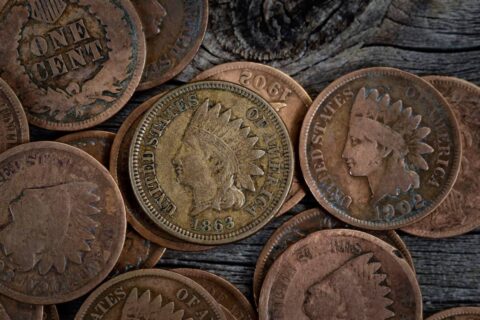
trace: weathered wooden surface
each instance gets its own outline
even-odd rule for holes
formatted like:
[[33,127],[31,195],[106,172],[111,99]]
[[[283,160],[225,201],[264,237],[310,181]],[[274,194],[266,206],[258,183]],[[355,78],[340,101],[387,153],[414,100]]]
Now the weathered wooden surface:
[[[246,60],[262,62],[279,68],[293,76],[315,97],[329,82],[346,73],[363,67],[374,66],[388,66],[400,68],[420,75],[435,74],[456,76],[480,84],[480,0],[358,0],[352,1],[324,0],[210,0],[211,9],[209,27],[203,46],[194,60],[175,81],[168,83],[174,86],[189,80],[201,71],[224,62]],[[463,305],[480,305],[480,231],[460,237],[433,241],[401,234],[412,252],[423,294],[426,315],[445,308]],[[288,217],[284,217],[274,221],[264,230],[247,240],[203,253],[182,253],[169,251],[161,262],[159,267],[193,267],[211,271],[223,276],[236,284],[247,296],[251,297],[251,286],[255,263],[262,246],[276,227]],[[125,109],[112,119],[97,128],[115,131],[131,110],[144,100],[167,87],[163,86],[136,95]],[[62,134],[32,128],[33,140],[54,139]],[[65,319],[73,318],[74,303],[61,307]],[[307,197],[294,211],[315,205],[313,198]]]

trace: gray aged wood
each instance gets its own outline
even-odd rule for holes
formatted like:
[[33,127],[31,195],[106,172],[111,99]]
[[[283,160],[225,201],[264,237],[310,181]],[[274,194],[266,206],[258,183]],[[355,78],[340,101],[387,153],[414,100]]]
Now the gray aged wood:
[[[329,0],[210,0],[211,11],[208,31],[204,43],[194,61],[173,81],[167,86],[175,86],[189,80],[202,71],[218,64],[231,61],[246,60],[262,62],[279,68],[293,76],[315,97],[329,82],[346,73],[363,67],[376,66],[388,66],[400,68],[420,75],[435,74],[456,76],[480,84],[480,0],[359,0],[351,1]],[[465,305],[480,305],[480,231],[463,236],[445,240],[428,240],[402,235],[412,252],[424,298],[426,315],[450,307]],[[263,245],[275,228],[289,217],[283,217],[270,224],[266,229],[249,239],[208,252],[192,254],[169,251],[161,262],[159,267],[195,267],[215,272],[234,282],[250,298],[253,272],[256,259]],[[143,101],[168,87],[163,86],[143,93],[136,94],[128,106],[112,119],[97,128],[115,131],[130,112]],[[60,134],[32,128],[33,140],[56,139]],[[77,302],[61,307],[65,319],[71,319]],[[302,204],[294,208],[294,212],[316,205],[312,197],[308,197]]]

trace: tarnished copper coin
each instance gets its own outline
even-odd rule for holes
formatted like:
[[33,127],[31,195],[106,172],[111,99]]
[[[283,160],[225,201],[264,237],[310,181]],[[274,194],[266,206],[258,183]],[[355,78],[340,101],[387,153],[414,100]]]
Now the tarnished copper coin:
[[0,78],[0,153],[1,153],[12,147],[29,142],[29,128],[26,116],[22,106],[20,102],[15,94],[5,81]]
[[43,312],[44,308],[43,306],[27,304],[19,302],[2,295],[0,295],[0,320],[42,320]]
[[459,124],[462,138],[463,153],[459,177],[448,196],[432,214],[418,222],[403,228],[403,231],[422,237],[439,238],[455,236],[469,232],[480,226],[480,182],[477,177],[480,169],[480,87],[466,81],[452,77],[430,76],[424,78],[442,93],[454,111]]
[[60,320],[60,318],[57,309],[55,305],[47,305],[49,306],[44,306],[43,319],[44,320]]
[[460,134],[454,114],[447,102],[436,89],[423,79],[406,72],[391,68],[369,68],[350,73],[333,82],[316,98],[303,123],[300,140],[300,151],[301,167],[310,190],[321,205],[338,218],[350,224],[367,229],[390,229],[399,228],[415,222],[430,214],[446,197],[454,184],[460,168],[461,150]]
[[161,246],[175,250],[186,251],[204,251],[212,247],[188,243],[172,236],[161,229],[152,222],[138,203],[137,199],[135,198],[129,176],[128,167],[129,149],[137,126],[145,112],[151,108],[164,93],[163,93],[148,100],[134,110],[123,123],[117,134],[112,147],[110,162],[110,171],[112,175],[117,182],[124,198],[126,206],[127,218],[129,222],[137,232],[147,239]]
[[54,304],[72,300],[88,292],[100,283],[109,273],[118,259],[124,243],[126,224],[124,204],[116,183],[105,168],[93,158],[83,151],[65,144],[54,142],[36,142],[15,147],[0,155],[0,261],[0,293],[23,302],[37,304]]
[[152,109],[147,112],[137,128],[130,150],[129,164],[131,180],[136,197],[144,210],[155,224],[175,237],[195,243],[211,245],[228,243],[248,237],[263,227],[277,214],[287,195],[292,181],[294,161],[292,146],[285,126],[277,113],[266,101],[252,91],[232,83],[217,81],[206,81],[188,84],[171,91],[159,99]]
[[0,75],[16,92],[25,109],[29,122],[40,127],[53,130],[73,131],[91,127],[104,121],[119,111],[131,97],[140,81],[146,58],[146,45],[141,23],[133,5],[128,0],[80,0],[76,1],[60,0],[21,0],[8,2],[0,13],[0,38],[2,42],[0,49]]
[[173,271],[185,276],[195,281],[208,291],[216,300],[220,304],[233,316],[233,319],[242,320],[256,320],[258,317],[254,309],[242,293],[232,284],[226,280],[209,272],[197,269],[174,269]]
[[[340,221],[318,208],[314,208],[297,214],[278,228],[269,239],[262,250],[256,264],[253,283],[253,291],[255,302],[258,304],[261,288],[268,271],[276,259],[290,246],[314,232],[327,229],[346,228],[350,228],[350,226]],[[401,256],[406,260],[410,267],[414,270],[414,265],[412,257],[406,245],[397,233],[391,229],[387,231],[370,231],[369,233],[381,239],[396,248]]]
[[130,272],[115,278],[105,283],[94,291],[84,303],[76,315],[75,320],[101,319],[106,320],[131,319],[151,319],[174,320],[193,319],[226,320],[222,310],[214,299],[207,291],[194,281],[174,272],[157,269],[149,269]]
[[208,0],[132,0],[141,18],[145,31],[147,43],[147,58],[145,68],[140,85],[138,89],[143,90],[157,86],[171,79],[183,70],[190,62],[197,52],[202,42],[207,28],[208,12]]
[[422,319],[422,299],[419,286],[414,274],[404,259],[393,254],[396,249],[379,239],[366,233],[354,230],[337,229],[316,232],[290,246],[275,262],[268,273],[262,288],[259,306],[260,320],[274,320],[291,319],[306,320],[329,319],[370,319],[375,320],[394,319],[405,319],[418,320]]
[[[312,102],[311,98],[301,85],[288,75],[279,70],[266,65],[250,62],[234,62],[220,65],[205,71],[196,76],[192,81],[211,80],[219,80],[231,82],[244,86],[254,91],[271,104],[278,113],[289,131],[294,150],[298,150],[299,132],[306,113]],[[279,211],[279,215],[283,214],[295,206],[305,195],[305,189],[299,166],[296,170],[290,191],[285,203]]]
[[455,308],[443,311],[432,316],[426,319],[429,320],[480,320],[480,307],[461,307],[459,308]]
[[110,157],[110,153],[112,144],[115,138],[115,134],[110,132],[94,130],[86,131],[69,134],[58,139],[57,138],[57,142],[65,143],[78,148],[84,151],[95,158],[95,159],[108,168]]

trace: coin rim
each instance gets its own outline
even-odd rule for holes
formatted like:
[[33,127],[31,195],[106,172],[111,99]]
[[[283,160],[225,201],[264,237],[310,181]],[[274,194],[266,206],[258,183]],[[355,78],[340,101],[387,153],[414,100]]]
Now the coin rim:
[[442,320],[452,316],[473,315],[480,315],[480,307],[458,307],[456,308],[448,309],[434,314],[426,319],[427,320]]
[[5,94],[10,103],[9,107],[17,117],[20,127],[20,135],[18,140],[20,144],[28,143],[30,141],[30,137],[29,126],[26,114],[23,106],[21,102],[18,97],[13,90],[6,81],[0,78],[0,88]]
[[[85,131],[76,132],[68,134],[67,134],[54,141],[58,142],[65,143],[65,144],[76,143],[80,140],[85,139],[106,139],[112,142],[112,144],[116,135],[116,134],[108,131],[98,130],[89,130]],[[107,162],[104,166],[108,165],[108,163]]]

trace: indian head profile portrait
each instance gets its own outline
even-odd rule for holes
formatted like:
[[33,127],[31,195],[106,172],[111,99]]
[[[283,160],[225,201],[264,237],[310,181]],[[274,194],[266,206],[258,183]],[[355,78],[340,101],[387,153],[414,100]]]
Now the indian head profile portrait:
[[265,152],[255,148],[258,137],[252,134],[250,127],[244,125],[244,121],[240,118],[232,119],[232,109],[226,109],[219,104],[210,108],[208,98],[194,113],[184,133],[181,144],[172,161],[176,174],[178,183],[192,194],[192,207],[189,212],[192,217],[208,209],[220,211],[232,208],[236,210],[241,208],[246,202],[246,191],[255,192],[256,188],[252,176],[264,175],[264,171],[254,162],[264,156]]
[[181,309],[177,310],[177,306],[175,306],[174,302],[165,302],[161,294],[152,299],[152,295],[150,290],[147,290],[139,296],[138,288],[133,288],[126,300],[122,312],[120,320],[183,320],[184,319],[185,310]]
[[357,94],[351,110],[348,133],[342,156],[348,167],[349,175],[356,177],[367,177],[371,195],[370,203],[374,205],[388,195],[397,196],[402,192],[406,192],[420,187],[420,177],[416,170],[428,170],[428,165],[422,155],[434,152],[433,148],[422,140],[430,134],[430,128],[419,126],[422,120],[422,116],[413,114],[411,106],[405,109],[401,100],[392,103],[389,94],[380,95],[377,89],[369,90],[362,87]]
[[165,7],[157,0],[134,0],[133,2],[141,18],[145,33],[146,39],[149,40],[161,33],[162,27],[163,22],[167,14]]

